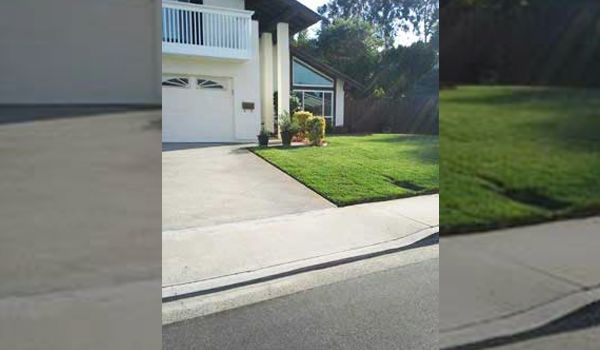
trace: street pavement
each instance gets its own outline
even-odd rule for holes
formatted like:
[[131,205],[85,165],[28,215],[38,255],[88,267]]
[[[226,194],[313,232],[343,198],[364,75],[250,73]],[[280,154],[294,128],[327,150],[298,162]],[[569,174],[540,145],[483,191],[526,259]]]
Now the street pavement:
[[599,332],[596,328],[600,322],[600,312],[598,307],[588,307],[600,299],[600,217],[550,223],[478,234],[443,237],[440,244],[442,255],[440,262],[440,348],[462,350],[496,347],[504,349],[539,349],[558,348],[561,343],[563,348],[582,349],[597,349],[600,342]]
[[[438,349],[437,337],[438,331],[438,260],[436,254],[433,258],[364,275],[358,277],[320,286],[293,294],[230,310],[163,326],[163,349],[290,349],[383,349]],[[407,253],[401,252],[378,258],[377,265],[385,265],[385,261]],[[368,264],[368,261],[354,264]]]
[[13,106],[0,108],[0,260],[0,348],[13,350],[28,349],[151,349],[160,347],[160,318],[161,238],[156,229],[160,226],[161,195],[160,186],[160,109],[133,110],[121,107],[25,107]]

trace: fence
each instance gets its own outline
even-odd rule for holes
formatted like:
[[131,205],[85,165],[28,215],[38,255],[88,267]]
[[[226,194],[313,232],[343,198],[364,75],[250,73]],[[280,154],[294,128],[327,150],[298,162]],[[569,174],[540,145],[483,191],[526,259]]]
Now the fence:
[[451,83],[466,83],[470,84],[487,83],[495,84],[556,85],[600,87],[600,45],[598,39],[600,35],[600,1],[551,1],[536,1],[530,6],[508,7],[505,11],[483,6],[466,7],[449,5],[440,11],[440,30],[444,37],[440,44],[440,81]]
[[354,99],[348,96],[345,100],[345,108],[344,122],[349,132],[355,133],[376,132],[385,132],[419,134],[438,134],[439,130],[438,115],[438,95],[433,96],[423,96],[409,97],[394,99],[378,99],[373,97],[369,97],[361,99]]

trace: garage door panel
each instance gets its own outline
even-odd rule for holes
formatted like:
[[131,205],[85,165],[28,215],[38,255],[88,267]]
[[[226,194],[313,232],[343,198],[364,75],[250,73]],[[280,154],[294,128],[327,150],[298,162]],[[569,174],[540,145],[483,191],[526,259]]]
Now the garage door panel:
[[234,131],[233,95],[230,88],[231,83],[229,78],[219,78],[191,77],[189,86],[182,87],[170,86],[163,86],[163,142],[226,142],[235,140]]

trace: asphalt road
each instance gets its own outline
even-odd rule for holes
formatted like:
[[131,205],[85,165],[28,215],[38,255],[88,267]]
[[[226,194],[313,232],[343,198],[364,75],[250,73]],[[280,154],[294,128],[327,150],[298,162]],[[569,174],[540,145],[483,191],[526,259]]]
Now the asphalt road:
[[359,277],[271,300],[207,316],[163,326],[163,349],[304,349],[438,349],[438,258]]

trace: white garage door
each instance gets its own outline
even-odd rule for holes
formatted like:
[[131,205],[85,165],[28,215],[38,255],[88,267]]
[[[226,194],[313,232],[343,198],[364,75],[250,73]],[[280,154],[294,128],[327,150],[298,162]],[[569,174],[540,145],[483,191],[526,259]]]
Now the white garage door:
[[227,142],[234,141],[234,121],[232,83],[231,78],[223,78],[196,76],[183,76],[169,75],[162,78],[163,142]]

